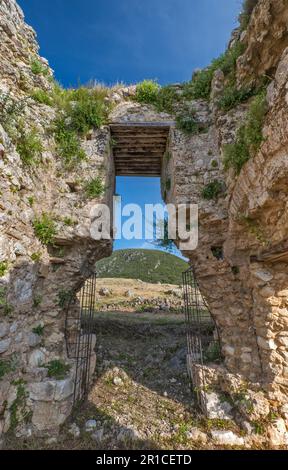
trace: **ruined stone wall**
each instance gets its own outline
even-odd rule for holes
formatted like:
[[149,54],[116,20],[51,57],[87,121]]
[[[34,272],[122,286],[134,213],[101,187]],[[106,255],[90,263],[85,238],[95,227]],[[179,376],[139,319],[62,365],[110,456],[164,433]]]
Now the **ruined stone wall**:
[[[52,107],[38,103],[30,97],[31,91],[37,88],[48,91],[52,88],[52,71],[47,68],[47,61],[38,56],[38,47],[33,30],[24,23],[23,13],[13,0],[0,0],[0,92],[24,104],[22,115],[27,129],[36,129],[44,148],[39,163],[32,168],[24,165],[11,138],[0,124],[0,179],[1,193],[0,261],[2,269],[0,280],[0,433],[13,429],[19,434],[55,432],[70,412],[73,389],[74,363],[67,360],[64,336],[65,313],[62,304],[71,291],[79,287],[92,271],[97,260],[110,255],[112,249],[110,241],[95,241],[92,228],[94,215],[92,209],[97,202],[106,202],[111,206],[111,198],[114,191],[114,172],[110,146],[110,132],[108,127],[93,131],[82,144],[88,158],[72,170],[64,167],[57,153],[54,141],[49,129],[56,113]],[[56,235],[52,244],[44,246],[34,234],[33,221],[44,213],[48,214],[56,226]],[[99,174],[107,188],[101,200],[88,199],[83,188],[85,181]],[[46,364],[55,359],[71,366],[63,381],[48,378]],[[44,74],[34,74],[31,64],[36,60],[48,71]]]
[[[167,197],[168,201],[199,203],[199,243],[197,251],[185,253],[194,265],[202,293],[206,297],[213,316],[219,328],[226,372],[223,377],[223,367],[218,367],[218,378],[215,383],[216,366],[206,371],[208,382],[233,395],[232,376],[240,378],[237,389],[247,380],[253,390],[263,390],[266,394],[251,401],[269,404],[250,419],[269,419],[269,407],[280,414],[278,420],[266,423],[271,444],[287,443],[287,355],[288,351],[287,266],[287,177],[288,165],[287,124],[288,48],[287,22],[288,2],[263,0],[258,2],[246,32],[234,33],[246,46],[244,54],[238,59],[236,76],[239,87],[248,83],[257,83],[265,73],[272,79],[267,91],[268,110],[263,130],[264,140],[257,154],[246,163],[237,177],[233,170],[223,171],[223,151],[225,144],[233,142],[237,130],[245,118],[249,102],[238,106],[226,113],[217,109],[216,102],[224,82],[224,75],[218,70],[214,76],[210,103],[196,101],[192,104],[199,120],[204,119],[207,125],[207,133],[186,138],[176,130],[172,130],[170,148],[172,159],[169,168],[173,183]],[[205,184],[213,178],[223,182],[225,189],[217,200],[205,201],[202,192]]]

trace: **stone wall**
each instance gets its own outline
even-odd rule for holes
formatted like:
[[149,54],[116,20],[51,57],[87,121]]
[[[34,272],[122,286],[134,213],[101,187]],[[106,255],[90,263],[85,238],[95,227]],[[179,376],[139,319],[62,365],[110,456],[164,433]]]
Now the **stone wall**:
[[[54,141],[48,130],[55,115],[54,108],[38,103],[30,97],[31,90],[38,88],[48,91],[52,88],[52,72],[49,68],[45,75],[32,73],[31,63],[36,60],[46,68],[47,61],[38,56],[38,47],[33,30],[24,23],[23,13],[13,0],[0,0],[0,92],[24,104],[22,115],[28,128],[36,128],[44,148],[39,164],[32,168],[24,165],[10,137],[0,124],[0,175],[1,197],[0,262],[3,269],[0,280],[1,297],[0,306],[0,434],[12,428],[19,434],[55,432],[71,411],[71,401],[73,390],[74,362],[67,359],[64,337],[65,313],[63,309],[63,301],[75,288],[79,288],[92,271],[97,260],[111,254],[112,246],[110,241],[96,241],[93,234],[93,208],[97,202],[105,202],[111,205],[114,188],[114,172],[110,146],[110,132],[108,127],[93,131],[88,140],[81,142],[88,158],[73,170],[66,170],[57,154]],[[49,214],[56,226],[56,234],[53,244],[44,247],[34,234],[33,221],[44,213]],[[84,181],[99,174],[107,188],[101,200],[88,199],[83,188]],[[54,359],[69,364],[70,370],[62,381],[47,377],[47,364]]]

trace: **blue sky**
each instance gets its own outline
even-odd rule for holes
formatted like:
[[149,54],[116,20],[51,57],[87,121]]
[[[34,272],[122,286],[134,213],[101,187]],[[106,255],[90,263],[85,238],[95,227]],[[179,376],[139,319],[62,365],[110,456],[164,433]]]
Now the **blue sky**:
[[[242,0],[17,0],[25,14],[26,20],[37,32],[41,55],[48,59],[57,79],[64,87],[87,83],[91,78],[110,85],[118,82],[135,83],[147,78],[158,79],[161,84],[180,82],[189,80],[194,69],[207,65],[214,58],[224,51],[232,30],[237,24],[237,18],[241,9]],[[136,203],[143,207],[145,203],[161,203],[160,184],[159,178],[127,178],[117,178],[117,192],[123,196],[123,204]],[[124,241],[115,241],[115,249],[136,247],[153,248],[146,240]]]
[[242,0],[17,0],[25,12],[26,20],[36,30],[41,47],[40,53],[48,59],[59,81],[66,86],[85,83],[91,78],[110,84],[120,81],[132,83],[148,78],[158,79],[161,84],[189,80],[194,69],[206,65],[224,50],[241,8]]

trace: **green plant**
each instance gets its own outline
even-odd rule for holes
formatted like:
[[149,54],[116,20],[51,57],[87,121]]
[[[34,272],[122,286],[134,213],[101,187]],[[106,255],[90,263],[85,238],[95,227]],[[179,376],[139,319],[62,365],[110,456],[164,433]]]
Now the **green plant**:
[[6,261],[2,261],[1,263],[0,261],[0,277],[2,277],[6,274],[8,267],[8,263]]
[[0,360],[0,380],[7,374],[13,371],[14,370],[12,365],[10,361],[8,360]]
[[263,91],[254,98],[250,106],[245,123],[241,125],[236,134],[236,141],[232,144],[227,144],[224,148],[224,159],[223,161],[225,169],[233,168],[237,174],[239,174],[244,164],[252,157],[256,154],[263,140],[263,136],[262,129],[267,111],[266,92]]
[[235,84],[225,87],[219,99],[218,104],[219,108],[227,112],[228,111],[233,108],[239,104],[248,100],[255,93],[255,89],[252,87],[245,87],[238,89]]
[[51,97],[46,91],[39,88],[37,88],[33,90],[30,96],[37,102],[41,104],[44,104],[50,106],[52,105],[52,101]]
[[42,256],[40,252],[36,252],[32,253],[30,257],[32,261],[37,262],[39,262],[41,260],[41,256]]
[[42,302],[43,300],[42,296],[38,295],[36,295],[33,300],[33,308],[37,308]]
[[263,423],[260,421],[255,421],[251,423],[254,429],[255,434],[260,435],[266,434],[265,433],[265,423]]
[[187,135],[191,135],[199,133],[199,123],[196,121],[195,116],[195,111],[191,110],[189,111],[183,111],[176,116],[176,128],[180,130]]
[[19,137],[17,138],[17,142],[16,149],[19,154],[22,161],[25,165],[30,166],[37,164],[41,155],[43,151],[43,145],[39,137],[38,133],[36,129],[32,129],[31,131],[26,131],[21,127],[19,131]]
[[225,76],[233,76],[235,72],[236,67],[236,63],[239,56],[243,54],[245,46],[242,43],[238,42],[218,58],[213,60],[210,66],[202,70],[196,72],[193,77],[192,81],[186,84],[184,90],[184,97],[192,99],[204,99],[208,100],[210,96],[211,90],[211,86],[213,77],[216,70],[219,69],[223,72]]
[[39,325],[33,328],[32,331],[35,334],[39,336],[43,336],[44,332],[44,328],[45,328],[43,325],[39,324]]
[[90,89],[83,87],[74,90],[72,95],[73,105],[71,104],[68,108],[67,112],[70,121],[69,126],[71,130],[73,130],[81,135],[85,135],[91,128],[99,128],[106,123],[109,111],[109,107],[105,99],[107,96],[107,90],[103,88],[98,88]]
[[98,176],[94,178],[91,179],[85,183],[85,188],[84,188],[86,193],[89,198],[97,198],[103,195],[105,188],[100,177]]
[[223,260],[224,256],[223,251],[223,247],[217,246],[213,246],[215,247],[211,247],[211,251],[213,256],[218,260]]
[[207,200],[210,200],[217,199],[219,195],[223,192],[223,185],[220,181],[216,180],[214,180],[205,186],[202,191],[202,197]]
[[41,217],[35,219],[33,223],[33,226],[36,237],[41,241],[43,245],[47,245],[52,243],[55,236],[57,232],[55,223],[51,217],[47,214],[46,213],[42,213]]
[[71,291],[70,291],[63,289],[58,292],[58,304],[60,308],[64,308],[70,300],[71,298]]
[[67,218],[66,216],[63,220],[63,223],[67,226],[72,226],[76,223],[75,222],[72,218],[67,216]]
[[71,167],[86,159],[86,155],[84,151],[81,146],[80,140],[76,132],[67,128],[66,121],[63,116],[57,118],[54,123],[54,134],[58,152],[65,164],[69,167]]
[[242,12],[239,17],[240,27],[241,25],[241,30],[242,30],[246,29],[249,23],[250,18],[253,11],[258,2],[258,0],[244,0],[243,3],[242,8]]
[[158,83],[154,80],[144,80],[143,82],[139,83],[136,87],[136,89],[135,100],[140,103],[153,104],[157,103],[158,95],[160,87]]
[[38,75],[42,75],[46,76],[49,74],[49,70],[47,66],[44,65],[41,61],[36,58],[31,61],[31,70],[33,74]]
[[3,311],[4,316],[7,316],[11,314],[13,310],[13,307],[8,303],[7,298],[7,288],[5,287],[0,287],[0,308],[4,310]]
[[23,112],[25,105],[26,100],[24,99],[20,100],[16,100],[12,98],[10,94],[6,93],[0,93],[0,121],[3,127],[10,136],[13,136],[15,133],[15,129],[17,122],[19,118]]
[[10,411],[10,429],[13,430],[17,427],[20,421],[22,420],[26,423],[30,422],[32,415],[31,411],[27,409],[26,399],[27,399],[29,395],[25,387],[25,382],[20,379],[12,384],[17,386],[16,394],[16,398],[13,402],[9,409]]
[[166,190],[169,191],[170,191],[171,187],[171,180],[169,177],[166,181],[165,186]]
[[156,108],[159,112],[166,112],[170,114],[172,114],[175,112],[176,104],[180,101],[180,97],[177,91],[174,86],[168,85],[158,89],[158,92],[157,97],[154,103]]
[[63,362],[59,360],[56,359],[51,361],[45,365],[43,367],[47,368],[48,372],[48,377],[53,378],[57,380],[63,380],[67,375],[70,370],[70,365],[66,364]]
[[34,204],[35,200],[33,196],[29,196],[28,199],[27,199],[30,206],[31,208]]
[[204,362],[216,362],[220,361],[222,357],[220,345],[218,341],[214,341],[212,342],[211,342],[206,350],[205,349],[204,356]]

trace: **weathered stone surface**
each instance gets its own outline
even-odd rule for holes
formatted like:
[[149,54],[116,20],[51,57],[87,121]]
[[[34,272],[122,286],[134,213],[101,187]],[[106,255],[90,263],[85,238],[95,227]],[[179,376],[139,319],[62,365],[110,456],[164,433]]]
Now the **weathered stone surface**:
[[50,380],[43,382],[36,383],[32,383],[28,385],[28,390],[30,394],[30,398],[34,400],[43,401],[61,401],[66,399],[72,395],[73,391],[73,382],[70,378],[63,380]]
[[231,431],[221,430],[211,430],[211,435],[213,439],[218,445],[233,446],[244,446],[245,442],[243,437],[240,437]]
[[7,351],[8,350],[11,343],[11,339],[7,339],[0,341],[0,354],[1,354]]
[[221,400],[218,394],[214,392],[208,393],[206,391],[205,395],[205,399],[207,408],[208,417],[211,419],[230,419],[232,418],[231,409],[232,411],[232,406],[226,401]]

